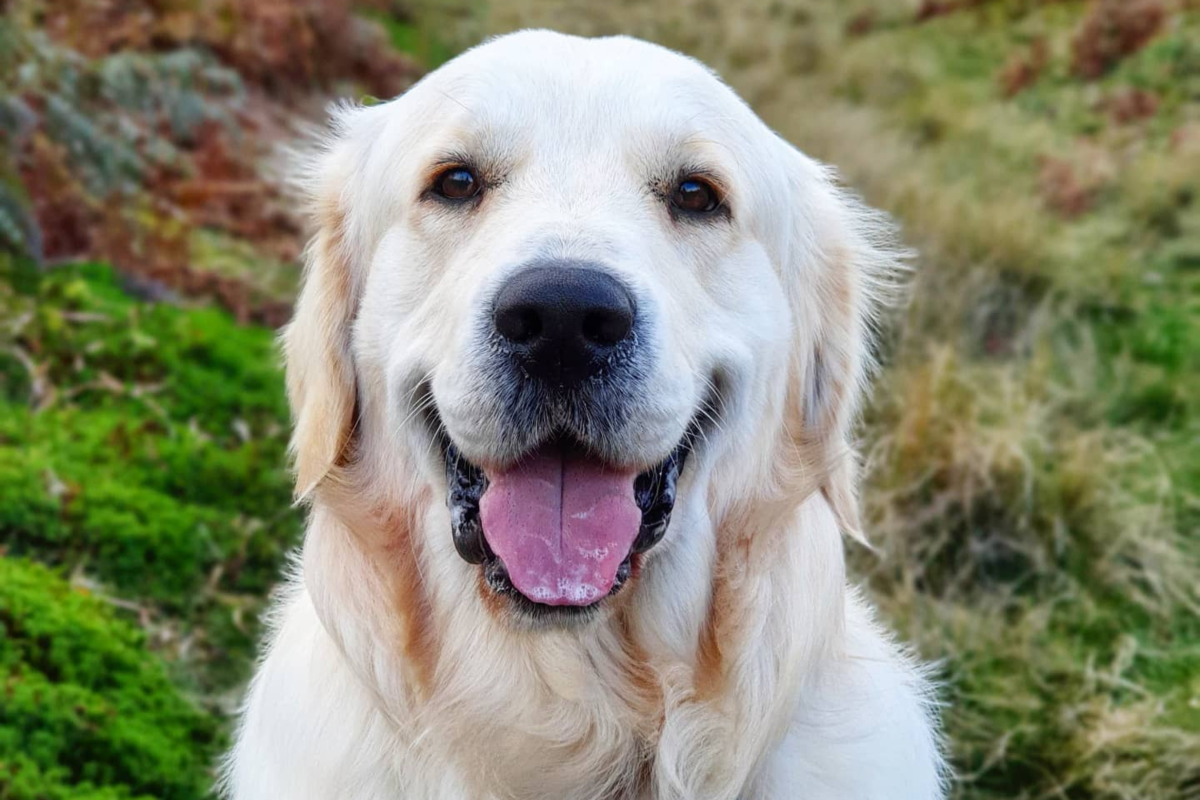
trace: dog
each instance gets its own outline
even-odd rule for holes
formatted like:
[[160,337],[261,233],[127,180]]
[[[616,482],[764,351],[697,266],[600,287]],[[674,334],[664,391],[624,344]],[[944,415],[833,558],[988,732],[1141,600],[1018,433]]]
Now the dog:
[[869,369],[873,315],[905,259],[887,220],[840,189],[832,172],[777,137],[718,77],[692,59],[631,37],[588,39],[526,30],[494,39],[459,56],[389,103],[341,108],[304,172],[315,232],[294,317],[283,334],[298,498],[309,505],[307,533],[296,568],[277,602],[266,653],[251,684],[222,781],[232,800],[646,799],[932,800],[946,791],[935,708],[926,672],[875,623],[865,600],[846,583],[842,537],[861,538],[851,427]]

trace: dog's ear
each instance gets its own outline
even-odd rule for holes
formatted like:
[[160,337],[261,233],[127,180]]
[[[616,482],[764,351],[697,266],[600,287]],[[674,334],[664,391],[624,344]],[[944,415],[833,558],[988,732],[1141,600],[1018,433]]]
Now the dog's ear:
[[[317,153],[300,156],[304,174],[298,175],[298,189],[307,195],[310,213],[316,230],[306,250],[303,281],[292,319],[282,336],[294,430],[290,446],[296,475],[296,499],[305,500],[339,459],[349,442],[354,424],[356,389],[350,338],[357,301],[352,250],[348,240],[345,184],[350,179],[347,146],[339,137],[326,141]],[[346,113],[342,114],[339,133],[344,134]]]
[[895,245],[895,228],[886,216],[869,208],[839,187],[835,173],[793,149],[792,196],[810,198],[801,209],[791,208],[792,221],[787,270],[797,322],[797,338],[790,395],[789,428],[804,440],[793,450],[806,453],[804,468],[819,475],[820,488],[830,504],[844,533],[864,542],[858,503],[856,450],[852,436],[860,399],[873,365],[873,336],[880,304],[895,294],[897,279],[909,254]]

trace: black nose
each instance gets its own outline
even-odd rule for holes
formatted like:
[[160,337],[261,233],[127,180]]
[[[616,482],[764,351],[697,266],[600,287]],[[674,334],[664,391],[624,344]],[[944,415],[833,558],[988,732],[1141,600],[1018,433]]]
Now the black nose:
[[530,267],[519,272],[504,285],[497,296],[493,316],[495,328],[512,349],[530,375],[560,385],[579,383],[600,371],[616,347],[631,334],[635,313],[633,299],[621,282],[599,269],[567,263],[557,263],[552,265]]

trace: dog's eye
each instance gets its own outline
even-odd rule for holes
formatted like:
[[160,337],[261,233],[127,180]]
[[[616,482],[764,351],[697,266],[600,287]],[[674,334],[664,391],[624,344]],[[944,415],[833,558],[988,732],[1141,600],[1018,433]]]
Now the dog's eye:
[[482,190],[482,184],[473,171],[467,167],[457,166],[443,171],[434,181],[433,189],[438,195],[451,200],[466,200],[474,197]]
[[708,213],[717,209],[720,204],[719,195],[712,185],[699,178],[691,177],[680,182],[671,196],[671,202],[677,208],[684,211],[695,213]]

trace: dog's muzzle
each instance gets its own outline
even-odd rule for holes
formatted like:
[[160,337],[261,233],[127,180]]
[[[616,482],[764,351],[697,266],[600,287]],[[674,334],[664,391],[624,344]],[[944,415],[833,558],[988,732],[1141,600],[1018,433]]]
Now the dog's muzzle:
[[595,263],[538,262],[515,273],[496,293],[486,334],[492,355],[490,392],[501,398],[498,427],[509,455],[485,469],[465,459],[438,421],[444,449],[454,545],[467,563],[480,564],[490,589],[543,616],[552,608],[564,612],[589,608],[620,589],[637,567],[637,557],[658,543],[666,532],[676,497],[677,484],[697,431],[693,426],[665,459],[646,471],[622,465],[640,462],[628,450],[628,422],[650,357],[639,348],[637,310],[633,294],[619,279]]
[[497,399],[497,451],[485,469],[463,457],[434,409],[432,424],[443,447],[452,533],[458,554],[470,564],[479,564],[487,586],[536,618],[582,612],[617,592],[640,567],[640,555],[661,542],[670,524],[680,475],[699,431],[698,420],[713,417],[703,408],[671,453],[646,470],[646,453],[636,453],[637,402],[654,359],[642,347],[635,297],[622,281],[599,265],[579,261],[539,262],[515,272],[495,294],[483,335],[488,343],[487,383],[479,389]]

